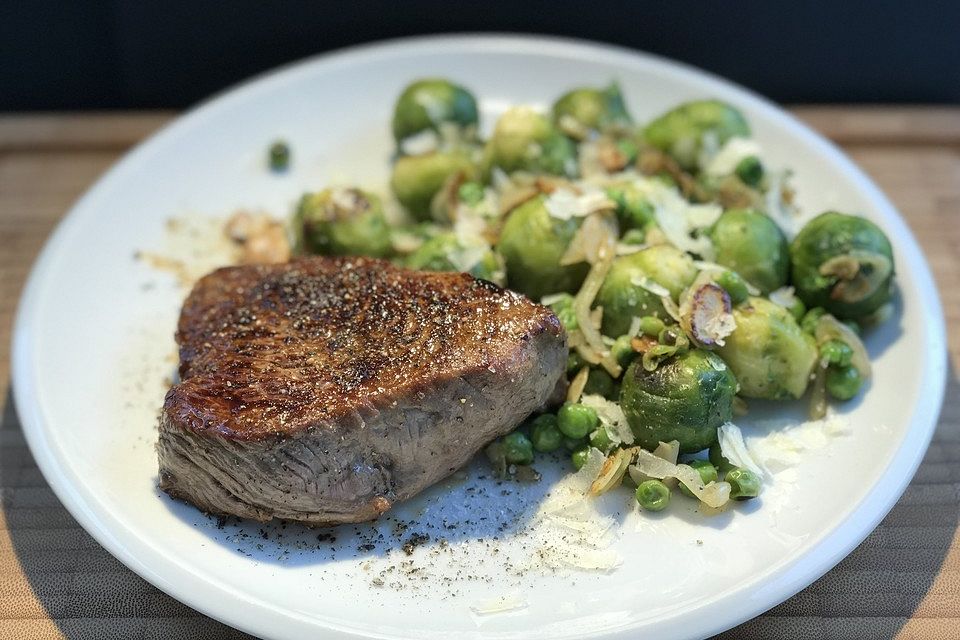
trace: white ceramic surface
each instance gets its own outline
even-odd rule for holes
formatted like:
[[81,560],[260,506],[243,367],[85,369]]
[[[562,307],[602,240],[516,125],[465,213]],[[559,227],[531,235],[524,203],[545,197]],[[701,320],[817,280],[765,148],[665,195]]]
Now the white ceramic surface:
[[[442,37],[380,44],[317,58],[278,71],[237,88],[188,113],[125,157],[78,202],[48,243],[30,277],[16,320],[13,363],[16,402],[31,449],[52,488],[85,529],[132,570],[192,607],[251,633],[277,638],[322,637],[635,637],[680,638],[710,635],[758,614],[803,588],[843,558],[883,518],[909,481],[929,441],[941,402],[946,365],[943,320],[932,277],[909,230],[879,190],[838,150],[779,109],[754,95],[704,73],[654,57],[592,44],[534,37]],[[259,526],[216,524],[156,491],[155,415],[174,364],[172,333],[183,291],[167,276],[131,259],[137,249],[161,250],[168,216],[225,215],[237,207],[263,208],[283,216],[300,192],[332,181],[385,182],[390,146],[388,123],[393,100],[405,82],[424,75],[450,76],[464,82],[480,97],[486,124],[509,103],[545,103],[569,87],[619,80],[633,115],[642,121],[687,98],[718,97],[744,110],[771,164],[792,166],[801,207],[808,215],[830,207],[864,214],[882,226],[893,240],[900,287],[896,319],[868,337],[876,374],[866,397],[845,410],[853,433],[804,458],[796,467],[796,483],[775,483],[762,501],[711,519],[701,516],[679,497],[667,514],[653,517],[632,513],[625,491],[603,505],[619,520],[614,544],[625,563],[612,573],[513,571],[499,557],[520,557],[532,551],[490,522],[511,522],[495,496],[474,500],[471,481],[444,484],[399,512],[422,523],[475,511],[490,518],[450,532],[452,552],[440,553],[437,536],[409,557],[428,576],[418,587],[408,575],[398,588],[376,586],[371,579],[406,557],[385,543],[368,552],[356,550],[374,529],[338,529],[336,542],[317,542],[317,532],[291,527],[258,540]],[[281,178],[261,166],[266,145],[279,136],[293,142],[295,169]],[[477,615],[470,606],[505,594],[525,600],[526,608],[501,615]],[[518,510],[544,492],[546,485],[513,491],[502,503]],[[755,434],[759,418],[771,413],[759,406],[743,428]],[[495,535],[503,556],[484,550]]]

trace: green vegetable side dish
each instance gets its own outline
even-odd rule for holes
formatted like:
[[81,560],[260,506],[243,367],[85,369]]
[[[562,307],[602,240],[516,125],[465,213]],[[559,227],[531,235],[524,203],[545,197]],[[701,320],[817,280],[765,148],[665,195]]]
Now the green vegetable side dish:
[[553,122],[561,130],[572,133],[578,138],[583,137],[591,132],[598,132],[613,128],[628,128],[633,122],[627,110],[619,86],[614,83],[604,89],[586,88],[575,89],[561,96],[552,107]]
[[[510,475],[544,458],[569,456],[571,467],[596,469],[599,455],[606,457],[589,491],[606,492],[628,477],[639,509],[653,512],[667,509],[675,490],[704,504],[753,499],[762,494],[761,466],[745,460],[735,421],[750,408],[744,400],[794,401],[806,397],[814,418],[825,415],[827,404],[849,401],[869,386],[869,357],[858,335],[883,320],[895,289],[892,245],[879,227],[863,218],[830,210],[813,218],[791,240],[792,224],[781,227],[793,207],[785,169],[767,163],[744,115],[734,106],[708,98],[679,105],[648,122],[635,122],[617,83],[574,88],[556,98],[548,112],[522,105],[510,106],[482,129],[480,104],[468,88],[450,79],[432,78],[411,82],[397,99],[391,124],[396,147],[386,194],[353,187],[327,188],[301,196],[290,221],[295,254],[376,256],[419,271],[464,272],[512,289],[552,309],[571,345],[559,391],[566,396],[488,446],[486,452],[499,475]],[[269,169],[281,173],[290,163],[290,145],[280,140],[267,149]],[[662,457],[645,471],[639,467],[650,456]]]
[[479,115],[476,99],[468,90],[445,79],[422,79],[414,82],[406,87],[399,97],[394,108],[392,129],[395,140],[399,143],[405,139],[425,131],[439,132],[441,125],[450,124],[468,133],[479,124]]
[[636,500],[641,508],[647,511],[657,512],[666,509],[670,502],[670,489],[661,481],[656,479],[652,479],[641,482],[637,487],[635,493]]
[[441,272],[452,271],[466,272],[475,277],[503,285],[503,269],[502,260],[482,238],[469,239],[465,242],[452,232],[443,232],[427,240],[417,249],[406,257],[405,266],[416,270]]
[[800,398],[806,390],[817,356],[817,347],[813,338],[802,331],[790,311],[762,297],[751,297],[744,303],[732,309],[736,327],[716,353],[726,361],[740,385],[739,394],[745,397],[775,400]]
[[699,154],[706,142],[721,145],[733,137],[741,137],[746,138],[750,136],[750,128],[745,118],[736,108],[716,100],[702,100],[687,103],[674,108],[653,121],[643,131],[643,138],[649,144],[669,154],[685,169],[692,169],[697,166]]
[[561,266],[560,262],[581,223],[579,219],[560,220],[550,215],[545,205],[546,196],[540,195],[525,202],[509,213],[501,232],[497,249],[506,264],[508,287],[524,294],[534,300],[539,300],[546,295],[563,292],[575,293],[589,272],[589,264],[583,263]]
[[894,270],[892,247],[884,232],[873,223],[863,218],[831,211],[819,215],[804,226],[790,246],[793,282],[801,299],[810,307],[822,307],[840,319],[860,319],[872,315],[891,299]]
[[596,304],[603,307],[602,331],[606,336],[614,337],[628,333],[633,317],[655,317],[665,321],[667,316],[659,295],[637,283],[648,281],[653,288],[663,287],[674,300],[692,283],[697,274],[693,261],[687,254],[669,245],[658,245],[624,256],[616,258],[597,295]]
[[390,230],[385,217],[380,199],[374,194],[358,189],[326,189],[320,192],[304,194],[297,206],[292,223],[295,239],[295,248],[298,253],[345,256],[350,255],[363,255],[375,257],[388,257],[392,252]]
[[495,168],[507,173],[521,171],[572,177],[576,175],[576,147],[573,142],[559,131],[547,117],[531,108],[522,106],[509,109],[498,120],[492,135],[484,148],[483,164],[487,177]]
[[471,180],[477,177],[477,168],[466,151],[434,151],[424,154],[399,157],[394,164],[390,182],[391,189],[397,200],[418,220],[429,220],[432,200],[451,176],[460,176],[465,180]]
[[715,262],[731,269],[766,295],[786,284],[790,270],[789,248],[786,237],[773,220],[765,214],[754,210],[735,209],[724,212],[708,232],[716,253]]
[[717,427],[732,419],[732,405],[738,382],[729,368],[715,353],[694,349],[663,362],[655,371],[648,371],[637,361],[624,372],[620,400],[620,404],[638,444],[649,450],[655,449],[660,442],[679,441],[681,453],[698,452],[707,448],[717,440]]

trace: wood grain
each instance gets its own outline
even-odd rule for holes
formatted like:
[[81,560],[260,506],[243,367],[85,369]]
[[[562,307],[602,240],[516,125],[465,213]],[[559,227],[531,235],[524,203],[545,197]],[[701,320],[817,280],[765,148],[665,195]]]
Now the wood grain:
[[[197,613],[149,585],[120,564],[85,533],[59,503],[43,479],[27,449],[9,393],[10,330],[17,301],[29,268],[47,236],[75,199],[127,149],[169,121],[171,113],[12,115],[0,116],[0,390],[4,390],[0,434],[0,638],[240,638],[246,636]],[[881,524],[851,555],[810,587],[765,614],[720,636],[725,639],[784,638],[868,638],[935,639],[960,637],[960,387],[952,373],[938,429],[922,467],[902,498]],[[924,249],[938,281],[950,333],[949,346],[954,373],[960,369],[960,241],[960,108],[822,106],[797,108],[794,113],[838,143],[872,176],[898,206]]]

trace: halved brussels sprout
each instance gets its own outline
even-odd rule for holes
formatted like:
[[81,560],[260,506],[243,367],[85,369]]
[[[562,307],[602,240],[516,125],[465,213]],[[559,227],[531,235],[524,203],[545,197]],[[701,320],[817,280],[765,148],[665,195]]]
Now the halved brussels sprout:
[[591,131],[601,131],[614,127],[627,127],[633,122],[628,113],[619,87],[615,82],[604,89],[588,88],[581,88],[570,91],[559,98],[552,107],[553,122],[561,130],[577,139],[582,139]]
[[[627,333],[634,317],[656,316],[662,319],[670,318],[663,309],[660,295],[650,290],[663,287],[675,301],[680,293],[694,281],[698,271],[688,255],[670,245],[657,245],[635,253],[619,257],[615,259],[597,295],[595,305],[603,307],[602,332],[608,336],[619,336]],[[649,283],[645,288],[639,282]]]
[[545,205],[546,196],[540,195],[521,204],[509,213],[500,235],[497,252],[504,257],[509,287],[535,300],[541,299],[544,295],[564,292],[575,293],[589,270],[589,264],[583,263],[561,266],[560,261],[581,224],[580,218],[560,219],[551,216]]
[[892,295],[894,268],[892,248],[884,232],[873,223],[861,217],[830,211],[821,214],[809,222],[794,239],[790,247],[793,281],[797,294],[809,308],[822,307],[835,316],[844,319],[858,319],[872,314],[889,301]]
[[497,122],[493,133],[484,150],[484,165],[488,172],[497,167],[507,173],[522,171],[572,176],[576,174],[576,148],[572,141],[555,128],[548,118],[528,107],[514,107],[505,112]]
[[386,257],[392,253],[390,233],[379,197],[373,194],[356,188],[329,188],[317,193],[307,193],[302,196],[294,215],[292,225],[296,240],[295,252],[327,255],[361,255],[377,257]]
[[746,209],[732,209],[724,212],[709,230],[709,236],[716,251],[715,262],[730,268],[756,287],[765,295],[785,285],[789,276],[790,264],[789,247],[785,235],[770,217],[758,211]]
[[451,176],[461,173],[465,180],[471,180],[477,178],[477,170],[470,157],[469,153],[465,151],[442,152],[436,151],[420,155],[403,156],[397,159],[393,167],[390,183],[391,188],[397,199],[414,217],[420,220],[428,219],[430,215],[430,206],[433,198]]
[[445,79],[434,78],[418,80],[407,86],[398,98],[394,109],[392,128],[395,140],[399,143],[404,139],[427,130],[439,131],[441,124],[448,123],[464,129],[475,128],[478,123],[478,112],[476,100],[468,90]]
[[677,355],[662,363],[653,371],[647,371],[638,360],[628,368],[622,379],[620,403],[638,444],[651,451],[661,442],[679,441],[681,452],[692,453],[708,448],[716,441],[718,427],[732,419],[733,398],[737,391],[737,380],[731,370],[719,357],[708,351],[694,349]]
[[616,203],[616,213],[621,234],[631,230],[643,230],[650,224],[655,222],[655,211],[653,206],[646,197],[632,181],[615,182],[605,189],[607,196]]
[[504,272],[502,260],[482,238],[472,239],[465,241],[452,232],[444,232],[427,240],[406,258],[405,264],[408,268],[426,271],[456,271],[465,272],[476,277],[500,284],[504,284]]
[[711,135],[715,137],[714,143],[719,147],[732,137],[748,137],[750,133],[749,125],[743,115],[736,108],[717,100],[701,100],[683,104],[667,112],[648,124],[643,133],[646,142],[669,154],[684,168],[689,170],[695,168],[705,135]]
[[790,311],[764,298],[752,297],[732,311],[737,326],[725,340],[725,344],[716,350],[731,368],[740,385],[740,395],[751,398],[774,399],[799,398],[804,394],[818,356],[816,343],[812,336],[802,331]]

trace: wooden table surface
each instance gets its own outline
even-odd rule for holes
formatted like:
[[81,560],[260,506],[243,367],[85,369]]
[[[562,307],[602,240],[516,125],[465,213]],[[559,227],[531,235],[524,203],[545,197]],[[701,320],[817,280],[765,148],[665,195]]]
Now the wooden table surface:
[[[116,561],[78,526],[46,485],[25,444],[10,393],[9,348],[12,319],[24,280],[46,237],[75,200],[130,147],[170,120],[172,113],[0,115],[0,382],[2,415],[0,441],[0,638],[232,638],[245,636],[199,614],[155,589]],[[925,251],[938,281],[947,319],[952,370],[938,430],[920,470],[900,501],[877,529],[847,558],[813,585],[767,613],[723,635],[727,638],[960,638],[960,387],[956,378],[960,356],[960,144],[960,108],[836,107],[794,108],[795,114],[838,143],[873,177],[901,210]]]

